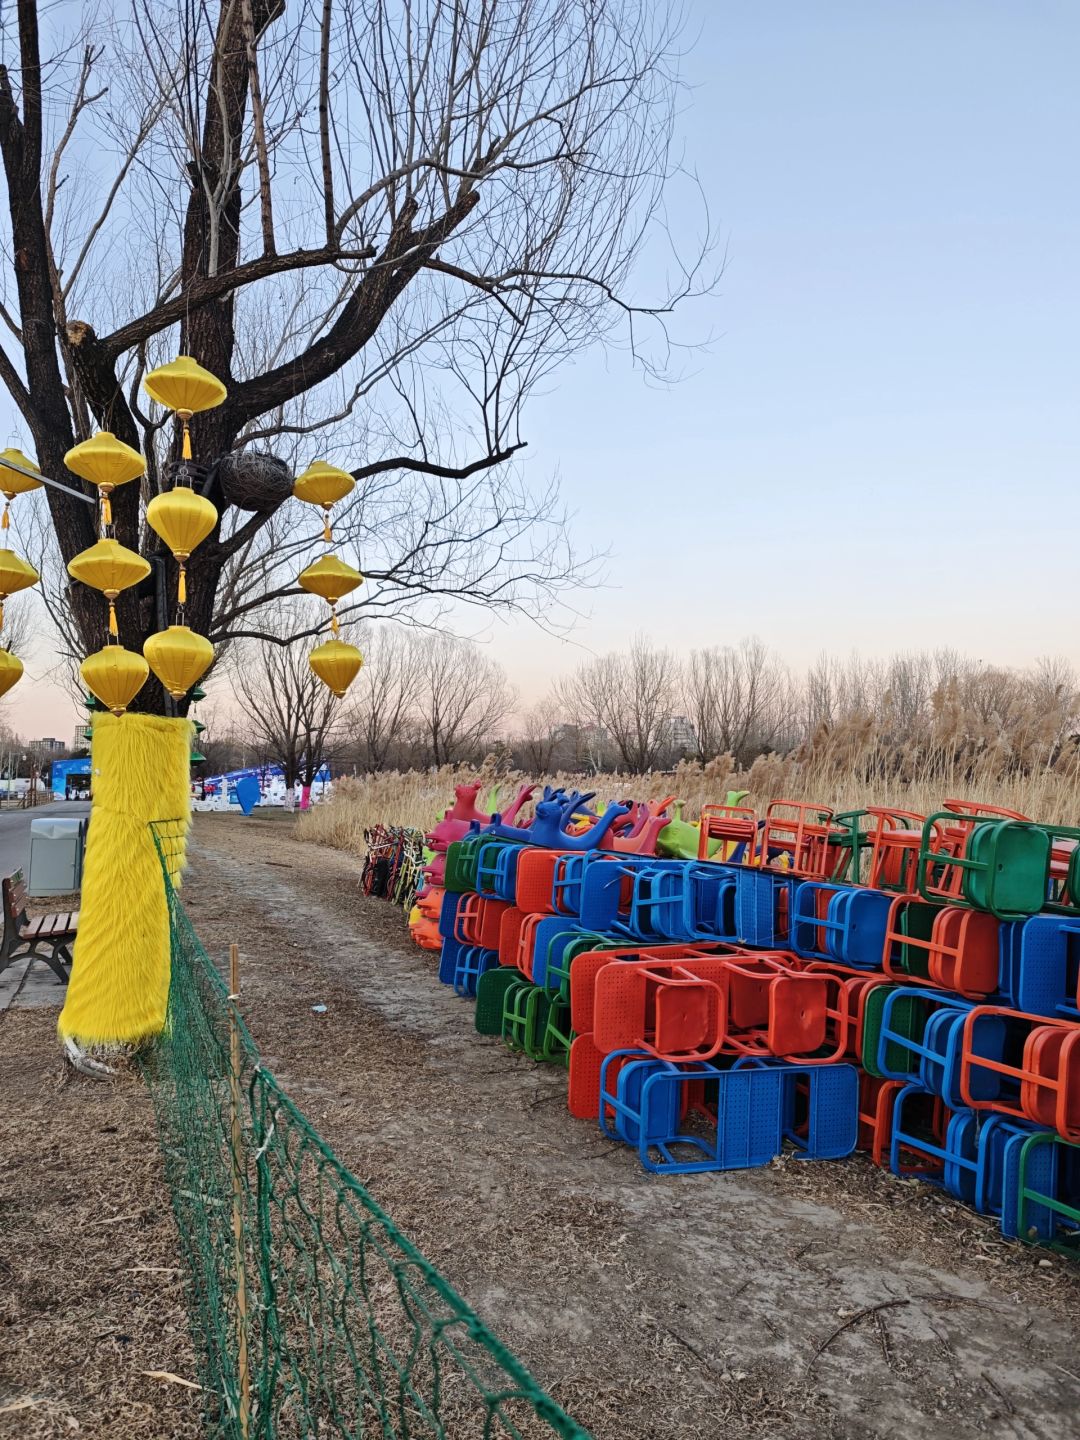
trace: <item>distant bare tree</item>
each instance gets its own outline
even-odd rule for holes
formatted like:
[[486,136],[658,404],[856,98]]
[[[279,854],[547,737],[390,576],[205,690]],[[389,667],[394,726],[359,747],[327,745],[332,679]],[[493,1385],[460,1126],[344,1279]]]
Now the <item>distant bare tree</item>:
[[415,709],[418,738],[431,764],[455,763],[475,756],[480,743],[491,738],[513,708],[514,697],[501,666],[468,642],[444,634],[427,634],[415,639],[417,686]]
[[1051,717],[1058,733],[1059,742],[1080,727],[1080,681],[1072,664],[1061,657],[1042,657],[1037,660],[1030,677],[1030,701],[1037,711]]
[[882,720],[888,707],[887,696],[888,683],[886,667],[880,662],[861,656],[855,651],[845,659],[821,651],[807,671],[802,684],[802,705],[806,732],[810,734],[821,725],[831,725],[854,716]]
[[932,657],[924,652],[898,654],[892,657],[887,667],[882,707],[885,713],[881,717],[891,731],[899,737],[907,737],[927,718],[934,685]]
[[553,760],[560,738],[560,709],[553,696],[535,703],[522,715],[518,735],[514,742],[515,753],[527,769],[534,775],[543,775],[551,772]]
[[970,667],[962,678],[960,692],[967,709],[984,725],[992,725],[1004,728],[1008,727],[1024,704],[1023,687],[1016,674],[1000,667],[975,664]]
[[[308,644],[299,641],[286,646],[267,640],[250,642],[232,658],[238,696],[243,701],[248,732],[256,745],[262,745],[270,759],[281,766],[287,791],[299,780],[304,786],[311,785],[321,764],[332,757],[332,751],[338,740],[339,699],[315,677],[308,663]],[[283,614],[276,621],[282,628],[296,623],[295,615]]]
[[682,675],[683,702],[698,739],[698,754],[703,761],[730,752],[738,765],[749,765],[758,754],[771,750],[787,722],[788,682],[786,672],[757,637],[741,640],[737,646],[715,647],[693,651]]
[[197,738],[197,748],[206,758],[195,767],[201,776],[213,776],[251,764],[258,765],[271,763],[271,757],[264,740],[256,743],[254,736],[242,737],[237,730],[234,717],[219,707],[200,714],[206,730]]
[[819,726],[830,724],[836,717],[838,705],[839,678],[835,659],[826,652],[821,652],[807,669],[804,679],[804,721],[806,733],[811,735]]
[[670,650],[653,647],[645,637],[636,636],[627,651],[608,654],[583,664],[569,680],[561,682],[555,691],[564,710],[579,720],[584,719],[609,741],[622,765],[633,771],[649,770],[658,762],[668,736],[678,677],[678,664]]
[[396,626],[383,626],[357,638],[366,657],[362,680],[343,718],[343,730],[357,749],[359,761],[366,770],[378,771],[402,759],[416,724],[416,708],[421,692],[421,666],[420,643],[416,634]]
[[38,597],[29,592],[15,598],[9,599],[3,605],[4,616],[3,625],[0,629],[0,648],[24,658],[32,647],[38,627],[37,611]]
[[1047,767],[1054,762],[1069,742],[1075,745],[1080,734],[1080,682],[1072,665],[1062,658],[1040,657],[1029,676],[1028,699],[1033,715],[1038,717],[1041,742]]

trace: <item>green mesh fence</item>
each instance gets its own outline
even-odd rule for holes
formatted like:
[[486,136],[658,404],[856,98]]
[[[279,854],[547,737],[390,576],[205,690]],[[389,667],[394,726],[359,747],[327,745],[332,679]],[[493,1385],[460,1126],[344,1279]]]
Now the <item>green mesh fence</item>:
[[216,1437],[445,1437],[450,1440],[588,1436],[540,1388],[352,1176],[266,1070],[221,976],[203,949],[172,885],[179,827],[161,822],[154,827],[169,903],[172,971],[166,1032],[142,1059],[159,1123],[166,1173],[188,1274],[192,1325],[209,1436]]

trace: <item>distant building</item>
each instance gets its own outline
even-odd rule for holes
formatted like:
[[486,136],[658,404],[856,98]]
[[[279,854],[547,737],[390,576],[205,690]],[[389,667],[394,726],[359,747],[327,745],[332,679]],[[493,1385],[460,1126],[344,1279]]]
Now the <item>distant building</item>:
[[39,751],[45,754],[50,754],[63,752],[67,748],[62,741],[53,737],[45,737],[41,739],[31,742],[31,748]]
[[666,737],[667,743],[671,749],[682,754],[696,752],[698,748],[698,740],[695,728],[687,716],[680,715],[673,715],[668,718],[666,729]]

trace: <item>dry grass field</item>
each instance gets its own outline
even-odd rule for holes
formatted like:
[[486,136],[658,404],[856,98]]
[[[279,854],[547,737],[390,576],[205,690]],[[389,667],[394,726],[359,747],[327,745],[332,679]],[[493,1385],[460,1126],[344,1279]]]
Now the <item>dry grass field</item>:
[[[1061,824],[1080,824],[1080,768],[1074,756],[1035,767],[1004,763],[1001,754],[988,750],[976,761],[953,758],[944,752],[919,757],[886,756],[871,736],[838,727],[827,745],[804,757],[761,756],[747,771],[737,772],[728,756],[706,763],[684,762],[669,772],[588,774],[562,773],[539,778],[542,783],[595,791],[600,803],[626,799],[649,800],[671,795],[683,804],[683,818],[694,821],[705,803],[723,803],[729,790],[747,790],[746,804],[763,809],[768,800],[780,798],[815,802],[839,811],[886,804],[924,814],[939,808],[946,798],[977,800],[1013,810],[1032,819]],[[535,778],[520,771],[497,773],[490,761],[481,767],[442,767],[336,780],[332,799],[301,817],[297,833],[305,839],[361,855],[364,829],[378,823],[429,829],[452,801],[455,785],[478,779],[485,783],[481,799],[507,804],[519,786]]]

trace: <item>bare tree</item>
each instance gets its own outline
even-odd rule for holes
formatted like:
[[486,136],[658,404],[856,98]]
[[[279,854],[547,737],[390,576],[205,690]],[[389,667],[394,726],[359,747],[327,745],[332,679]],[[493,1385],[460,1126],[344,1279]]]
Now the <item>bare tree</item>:
[[1073,665],[1062,657],[1041,657],[1036,662],[1029,679],[1029,698],[1036,710],[1050,717],[1057,733],[1058,743],[1080,726],[1080,680]]
[[358,752],[358,759],[365,769],[378,771],[407,757],[406,746],[416,726],[415,712],[422,686],[421,661],[416,634],[395,626],[386,626],[361,640],[365,656],[364,685],[358,688],[355,699],[343,717],[342,729]]
[[[316,455],[347,460],[361,485],[335,522],[338,542],[359,556],[369,583],[346,610],[384,615],[464,601],[548,619],[564,585],[588,583],[593,567],[570,552],[555,489],[533,494],[513,461],[522,448],[521,411],[532,390],[566,357],[594,343],[624,344],[648,371],[666,369],[669,315],[680,302],[711,289],[709,228],[685,259],[675,252],[671,289],[643,303],[630,286],[633,262],[654,236],[671,239],[661,208],[666,189],[683,174],[674,159],[678,33],[666,6],[647,0],[469,0],[334,0],[287,7],[273,0],[174,5],[134,0],[130,19],[71,28],[66,8],[22,0],[2,18],[13,65],[0,64],[0,155],[8,193],[0,287],[0,322],[15,343],[0,352],[0,378],[25,422],[44,473],[64,479],[64,452],[100,425],[146,454],[147,480],[114,496],[115,537],[155,561],[157,574],[118,602],[121,641],[134,649],[167,619],[163,597],[175,595],[176,565],[152,533],[140,534],[140,504],[165,487],[180,461],[177,435],[146,410],[139,384],[149,368],[180,350],[226,381],[227,402],[193,420],[194,482],[218,504],[222,521],[192,558],[187,622],[220,645],[244,637],[287,642],[269,623],[315,543],[315,526],[280,513],[295,469]],[[44,497],[62,563],[95,541],[94,509],[53,489]],[[78,585],[53,597],[71,618],[61,642],[77,655],[102,643],[101,601]],[[138,698],[144,709],[168,708],[154,682]],[[255,472],[262,488],[253,502],[240,483]]]
[[609,741],[622,764],[633,772],[651,769],[658,761],[668,735],[677,679],[677,662],[670,651],[652,647],[644,637],[637,636],[627,651],[612,653],[583,664],[570,679],[559,684],[556,691],[563,709],[580,722],[583,718],[598,734],[598,739]]
[[250,764],[260,766],[271,763],[272,758],[264,738],[257,739],[252,735],[243,735],[238,731],[235,715],[219,706],[201,712],[200,718],[206,727],[197,740],[197,749],[206,757],[197,767],[200,776],[210,776],[245,767]]
[[3,624],[0,628],[0,648],[17,655],[26,654],[31,645],[37,625],[36,598],[33,594],[27,593],[3,602]]
[[513,706],[514,698],[501,667],[469,643],[447,635],[427,634],[415,639],[418,675],[416,718],[418,738],[432,764],[441,765],[475,757],[482,742],[491,740]]
[[820,725],[832,723],[837,711],[837,690],[836,661],[826,652],[821,652],[806,672],[803,683],[804,723],[806,732],[811,735]]
[[[309,787],[324,761],[332,758],[332,751],[338,740],[339,699],[319,682],[308,666],[306,646],[296,642],[284,646],[268,640],[249,641],[234,658],[233,667],[238,695],[244,706],[247,729],[255,745],[263,749],[270,760],[281,766],[287,791],[298,781]],[[273,617],[283,633],[298,622],[287,613]]]
[[899,654],[891,658],[887,668],[883,706],[888,714],[882,716],[893,732],[900,736],[910,735],[927,718],[934,686],[932,658],[924,652],[909,654]]
[[536,703],[523,713],[517,737],[513,743],[515,754],[519,755],[526,769],[535,775],[543,775],[551,773],[555,753],[559,745],[562,731],[559,706],[553,696]]
[[788,720],[788,677],[782,666],[771,655],[766,647],[757,637],[740,641],[738,645],[693,651],[682,675],[683,702],[697,736],[700,759],[705,760],[730,752],[739,765],[749,765],[757,755],[772,749]]
[[[33,594],[25,593],[4,602],[3,611],[3,625],[0,629],[0,648],[20,657],[24,656],[31,650],[34,633],[37,627],[38,605],[37,599]],[[8,719],[13,697],[10,692],[0,700],[0,732],[9,730]],[[5,748],[1,738],[0,748]]]

